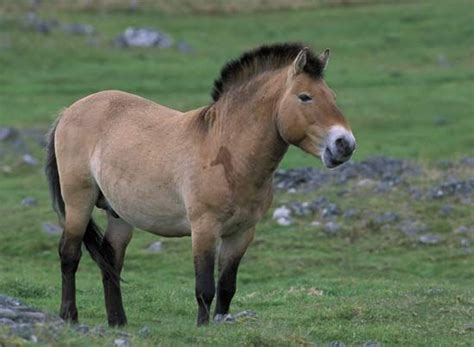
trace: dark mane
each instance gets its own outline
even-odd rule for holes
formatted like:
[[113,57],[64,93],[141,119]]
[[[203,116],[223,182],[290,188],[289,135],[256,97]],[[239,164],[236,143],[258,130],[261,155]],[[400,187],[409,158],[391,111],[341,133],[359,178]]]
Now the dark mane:
[[[214,81],[214,85],[212,93],[212,97],[215,102],[234,84],[248,80],[261,72],[278,69],[290,64],[305,46],[299,43],[279,43],[281,44],[265,45],[261,46],[253,50],[243,53],[240,57],[225,64],[220,73],[219,78]],[[316,55],[312,52],[308,50],[307,61],[303,71],[315,79],[322,77],[323,71],[323,65]]]

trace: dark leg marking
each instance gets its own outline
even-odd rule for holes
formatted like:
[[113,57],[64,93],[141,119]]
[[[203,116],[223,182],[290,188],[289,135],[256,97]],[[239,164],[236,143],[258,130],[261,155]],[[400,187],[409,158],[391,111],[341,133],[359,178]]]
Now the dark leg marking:
[[75,323],[78,321],[78,315],[76,303],[76,297],[75,276],[81,256],[81,240],[67,240],[63,235],[60,241],[58,250],[60,256],[62,280],[62,293],[60,311],[59,316],[65,320]]
[[211,306],[215,293],[214,271],[215,255],[213,251],[199,256],[196,256],[194,260],[195,266],[195,292],[198,308],[197,325],[199,326],[209,323],[209,319]]
[[217,291],[217,297],[216,304],[215,315],[220,314],[224,315],[228,313],[231,301],[236,291],[236,283],[238,267],[241,259],[241,257],[228,261],[227,265],[219,271],[220,275],[218,282]]
[[[106,306],[108,321],[109,326],[122,326],[127,324],[127,320],[125,312],[123,306],[121,290],[120,279],[115,278],[111,278],[109,274],[102,272],[102,279],[104,291],[105,304]],[[113,256],[108,256],[107,261],[117,269],[117,273],[120,273],[120,269],[118,269],[114,262]]]

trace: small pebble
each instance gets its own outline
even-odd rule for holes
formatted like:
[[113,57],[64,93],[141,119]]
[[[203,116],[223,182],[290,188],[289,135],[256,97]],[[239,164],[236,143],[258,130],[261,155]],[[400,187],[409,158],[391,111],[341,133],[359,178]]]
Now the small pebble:
[[159,253],[163,250],[163,246],[161,241],[156,241],[149,245],[149,247],[147,249],[148,252],[153,253]]
[[28,207],[32,207],[37,205],[37,199],[33,197],[26,197],[21,201],[21,205],[24,206]]
[[63,231],[63,228],[58,225],[50,223],[43,223],[42,226],[43,232],[44,232],[49,235],[61,235]]

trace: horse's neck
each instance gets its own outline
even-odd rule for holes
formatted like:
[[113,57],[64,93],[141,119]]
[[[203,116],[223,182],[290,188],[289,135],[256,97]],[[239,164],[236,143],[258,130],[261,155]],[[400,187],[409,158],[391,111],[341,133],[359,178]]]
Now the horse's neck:
[[213,127],[213,140],[215,148],[219,151],[224,147],[230,154],[236,177],[240,177],[243,182],[256,186],[260,186],[271,178],[288,147],[279,134],[275,121],[276,109],[280,95],[276,87],[282,85],[277,82],[278,76],[269,76],[268,80],[258,81],[258,85],[249,85],[234,94],[234,97],[224,99],[222,104],[217,103],[215,108],[216,118]]

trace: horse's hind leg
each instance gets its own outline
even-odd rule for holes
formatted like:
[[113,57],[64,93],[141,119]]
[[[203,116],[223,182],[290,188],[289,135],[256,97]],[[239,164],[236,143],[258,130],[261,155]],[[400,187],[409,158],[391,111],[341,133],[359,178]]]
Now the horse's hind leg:
[[97,193],[94,187],[69,187],[63,191],[65,206],[65,213],[64,230],[59,245],[59,253],[61,265],[62,281],[62,294],[60,312],[61,318],[77,323],[78,317],[76,301],[75,276],[81,256],[81,246],[83,238],[91,218],[91,213],[97,197]]
[[[120,275],[123,265],[126,248],[131,239],[133,227],[121,219],[114,217],[112,213],[108,212],[107,214],[108,222],[104,238],[109,242],[113,249],[113,254],[106,254],[109,258],[107,260],[109,264],[112,264],[117,274]],[[104,295],[109,326],[118,326],[125,325],[127,321],[123,305],[120,284],[120,280],[116,278],[112,278],[106,273],[102,272],[102,278],[104,290]]]
[[253,228],[242,233],[234,234],[227,237],[223,237],[219,251],[218,267],[219,269],[219,276],[217,288],[217,299],[214,320],[220,322],[229,311],[231,301],[236,291],[236,282],[238,267],[243,256],[248,246],[253,239],[255,231]]

